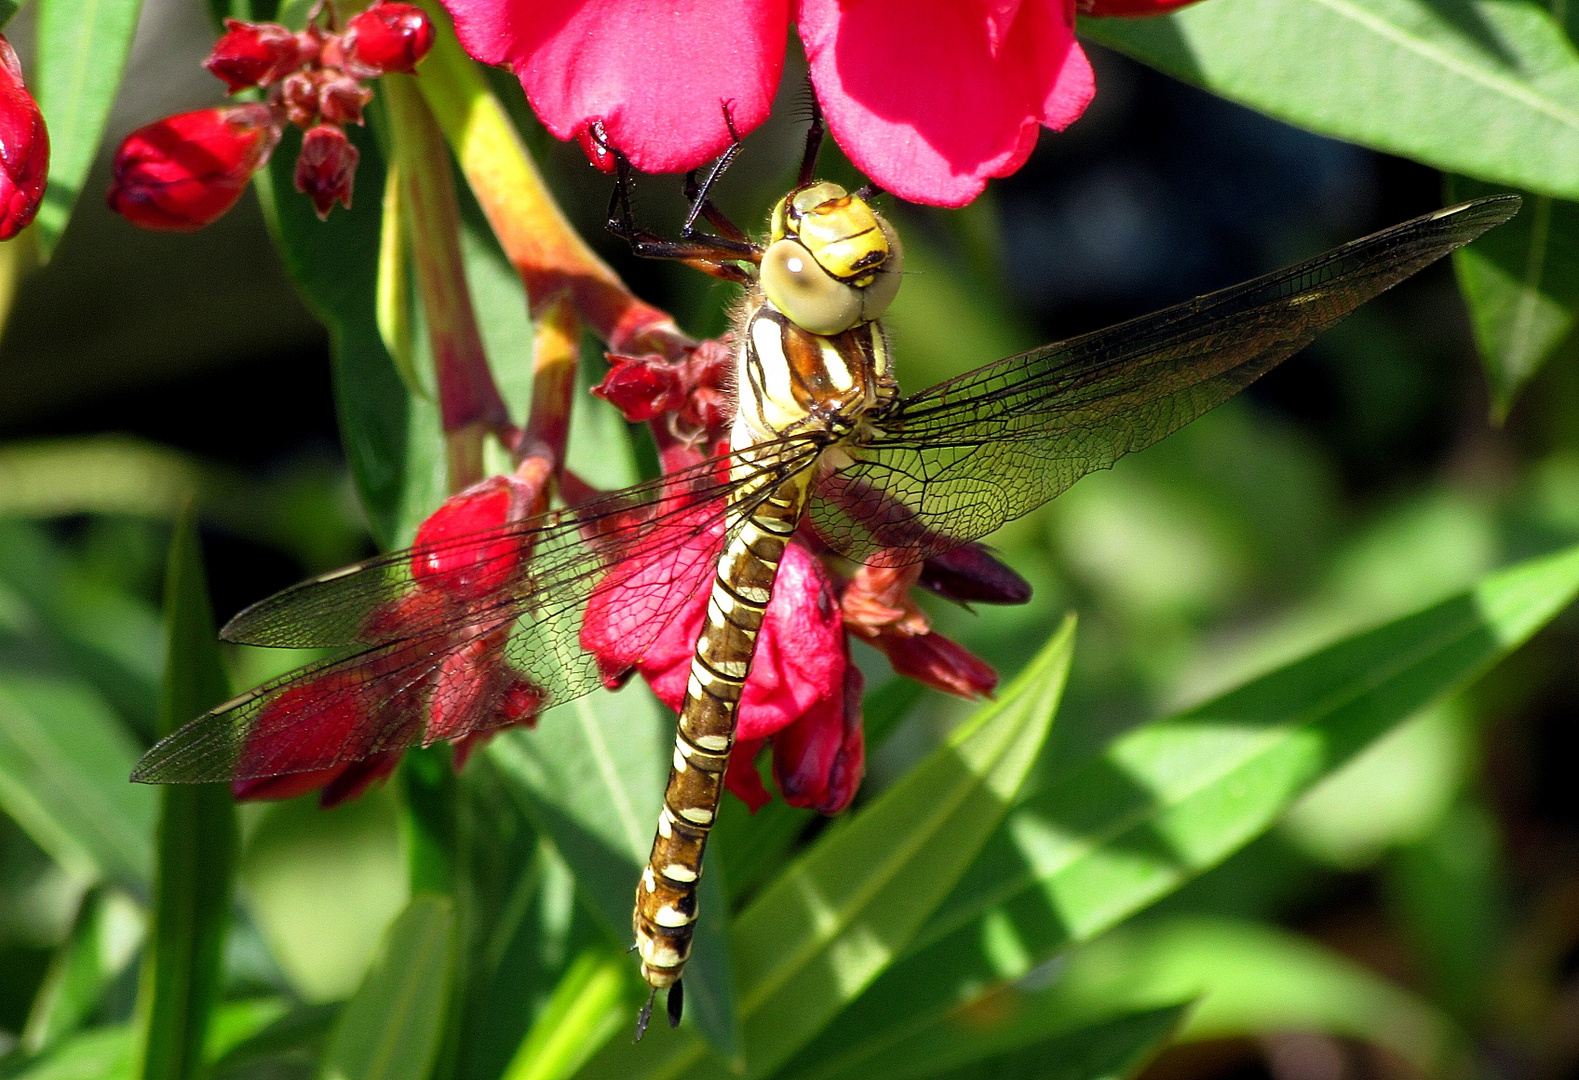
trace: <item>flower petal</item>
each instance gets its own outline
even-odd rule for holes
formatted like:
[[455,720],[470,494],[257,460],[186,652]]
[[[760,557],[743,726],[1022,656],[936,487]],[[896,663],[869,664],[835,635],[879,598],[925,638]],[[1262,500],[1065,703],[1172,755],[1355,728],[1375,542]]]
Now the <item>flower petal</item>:
[[486,63],[511,66],[539,117],[557,138],[572,139],[600,120],[610,145],[626,154],[636,168],[648,172],[684,171],[722,154],[732,141],[722,110],[726,102],[736,130],[742,136],[766,120],[782,71],[788,23],[788,0],[444,0],[467,52]]
[[985,5],[978,0],[800,0],[798,26],[809,58],[812,78],[833,135],[854,163],[882,187],[908,200],[943,205],[964,205],[982,191],[988,178],[1013,173],[1029,157],[1041,125],[1063,129],[1083,112],[1094,91],[1090,67],[1073,34],[1073,0],[1024,0],[1015,8],[997,1]]
[[726,769],[724,782],[728,790],[747,804],[753,814],[772,799],[771,794],[763,783],[755,761],[766,740],[745,740],[736,742],[732,749]]
[[785,549],[742,698],[737,737],[750,740],[779,732],[811,710],[840,699],[846,664],[842,614],[823,565],[803,545],[791,542]]

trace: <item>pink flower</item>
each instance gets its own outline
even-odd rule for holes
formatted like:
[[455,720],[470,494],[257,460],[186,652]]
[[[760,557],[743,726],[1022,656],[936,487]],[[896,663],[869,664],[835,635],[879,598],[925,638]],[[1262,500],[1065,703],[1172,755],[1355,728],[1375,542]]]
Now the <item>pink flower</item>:
[[0,241],[14,237],[33,220],[44,194],[47,181],[50,148],[48,135],[39,107],[24,85],[19,61],[8,41],[0,34]]
[[[988,178],[1009,174],[1025,162],[1043,125],[1061,130],[1081,115],[1094,93],[1091,69],[1074,36],[1074,0],[797,0],[793,15],[811,63],[812,80],[834,136],[856,164],[881,186],[910,201],[960,206],[979,194]],[[484,62],[509,66],[516,73],[541,120],[560,139],[580,138],[599,122],[609,143],[645,172],[683,171],[721,154],[731,142],[723,106],[742,136],[765,120],[781,75],[791,0],[445,0],[467,52]]]
[[[517,673],[504,656],[511,618],[496,626],[480,625],[467,613],[497,597],[529,554],[517,540],[497,535],[499,528],[540,510],[543,481],[494,476],[447,500],[419,529],[411,555],[412,592],[370,616],[364,629],[373,640],[400,631],[412,635],[353,671],[334,671],[286,688],[265,702],[246,735],[232,788],[237,799],[282,799],[322,789],[320,802],[327,807],[357,796],[393,771],[403,751],[387,747],[447,740],[456,745],[456,766],[502,727],[534,723],[543,703],[539,691]],[[445,624],[466,626],[461,633],[421,632]],[[399,676],[393,689],[384,676]],[[421,669],[419,678],[403,673]]]
[[281,134],[269,107],[260,104],[200,110],[168,117],[132,132],[118,149],[112,164],[113,180],[107,199],[109,207],[141,227],[159,230],[191,231],[213,223],[236,203],[254,172],[266,162]]

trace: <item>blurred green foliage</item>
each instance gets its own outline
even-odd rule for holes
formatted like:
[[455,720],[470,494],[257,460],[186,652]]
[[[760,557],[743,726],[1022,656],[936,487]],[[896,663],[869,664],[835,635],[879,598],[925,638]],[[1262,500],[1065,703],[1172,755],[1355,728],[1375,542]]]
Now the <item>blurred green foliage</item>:
[[[1284,121],[1451,171],[1463,196],[1515,185],[1538,194],[1521,217],[1457,258],[1467,318],[1444,290],[1406,294],[1425,315],[1366,311],[1321,345],[1352,405],[1345,428],[1311,428],[1255,400],[1237,400],[998,533],[993,545],[1036,589],[1020,608],[928,607],[938,625],[1005,675],[1000,700],[981,709],[919,689],[863,649],[870,769],[856,809],[832,823],[775,802],[754,817],[729,800],[716,833],[683,1028],[627,1041],[642,988],[627,954],[629,906],[668,765],[670,719],[643,685],[591,695],[497,739],[457,775],[439,750],[410,755],[396,781],[329,812],[307,799],[231,809],[224,791],[154,792],[125,778],[156,734],[221,694],[197,536],[229,562],[225,587],[253,599],[276,584],[260,566],[317,572],[406,539],[445,491],[419,304],[404,378],[377,321],[381,147],[376,123],[363,133],[356,210],[320,224],[291,189],[287,152],[258,183],[282,262],[330,334],[346,466],[305,454],[267,462],[62,424],[0,445],[0,1077],[463,1080],[660,1077],[1125,1079],[1164,1052],[1155,1075],[1323,1080],[1359,1075],[1563,1077],[1579,1066],[1575,1040],[1579,808],[1571,796],[1579,625],[1564,610],[1579,591],[1579,373],[1572,354],[1579,56],[1561,19],[1531,0],[1209,0],[1164,20],[1089,23],[1091,38]],[[889,320],[906,386],[914,389],[1039,342],[1004,283],[998,217],[986,201],[954,214],[897,208],[911,273]],[[105,2],[81,28],[57,0],[39,0],[40,87],[62,174],[36,238],[68,259],[90,222],[65,230],[113,101],[138,4]],[[529,392],[530,326],[520,285],[462,186],[467,272],[490,362],[518,420]],[[635,481],[652,449],[599,402],[577,401],[571,456],[581,476],[610,488]],[[787,122],[731,173],[725,208],[753,220],[786,183],[798,136]],[[1360,486],[1345,469],[1357,452],[1404,441],[1433,399],[1451,400],[1444,452],[1417,451],[1401,474]],[[534,129],[512,83],[493,81],[589,236],[608,195]],[[728,295],[698,276],[630,268],[698,334],[722,330]],[[221,656],[239,689],[296,666],[300,656],[250,649]],[[1473,339],[1490,391],[1456,377]],[[214,0],[212,14],[264,17],[260,5]],[[1428,339],[1415,332],[1423,318],[1457,328]],[[83,49],[107,60],[72,81]],[[199,531],[170,523],[194,499]],[[128,360],[127,380],[160,380]]]

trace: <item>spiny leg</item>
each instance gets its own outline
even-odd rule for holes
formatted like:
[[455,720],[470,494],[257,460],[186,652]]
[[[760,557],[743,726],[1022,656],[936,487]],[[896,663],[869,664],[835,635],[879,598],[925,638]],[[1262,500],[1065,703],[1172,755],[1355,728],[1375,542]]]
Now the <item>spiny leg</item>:
[[809,186],[816,178],[817,161],[825,131],[823,116],[814,92],[810,96],[810,123],[808,128],[802,160],[799,171],[797,187]]
[[669,241],[636,225],[632,208],[631,191],[633,169],[622,153],[602,143],[613,156],[616,164],[616,187],[609,204],[607,228],[615,235],[625,240],[638,257],[678,261],[713,276],[736,282],[748,282],[752,275],[735,263],[742,262],[760,262],[760,250],[748,241],[715,236],[685,241]]
[[695,181],[695,169],[686,175],[685,194],[692,204],[680,231],[682,238],[692,239],[696,218],[700,215],[726,238],[741,242],[750,242],[744,233],[736,226],[711,202],[710,195],[716,184],[738,155],[742,147],[742,139],[734,124],[728,101],[722,101],[721,105],[724,121],[731,138],[731,145],[714,163],[706,179],[698,186]]

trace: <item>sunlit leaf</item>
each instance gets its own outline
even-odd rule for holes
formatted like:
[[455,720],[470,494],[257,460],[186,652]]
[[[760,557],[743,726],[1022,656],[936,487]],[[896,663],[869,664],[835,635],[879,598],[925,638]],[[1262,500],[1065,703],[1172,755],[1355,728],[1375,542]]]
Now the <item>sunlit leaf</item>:
[[85,894],[68,937],[57,950],[44,981],[35,998],[19,1043],[25,1052],[35,1056],[53,1047],[92,1016],[106,990],[128,966],[145,936],[145,919],[143,911],[121,891],[100,887]]
[[605,947],[586,950],[569,968],[503,1074],[503,1080],[560,1080],[571,1076],[615,1031],[629,1023],[632,1005],[628,959],[621,951]]
[[60,678],[0,669],[0,805],[39,845],[74,872],[88,878],[104,876],[144,896],[152,875],[156,796],[154,790],[126,782],[139,752],[114,714],[92,690]]
[[326,221],[319,221],[309,200],[294,190],[293,175],[301,134],[291,127],[258,178],[259,192],[289,272],[309,307],[330,331],[342,440],[374,536],[385,549],[411,541],[417,525],[447,494],[443,441],[435,404],[414,398],[402,381],[379,333],[376,302],[385,168],[377,143],[366,128],[352,127],[347,131],[360,152],[354,210],[335,209]]
[[1579,548],[1573,548],[1492,574],[1470,591],[1374,629],[1356,634],[1182,714],[1146,724],[1115,740],[1096,758],[1058,772],[1017,807],[900,961],[815,1041],[796,1062],[829,1061],[885,1038],[916,1015],[948,1008],[970,989],[1021,976],[1061,948],[1097,936],[1222,860],[1274,824],[1297,797],[1422,706],[1458,688],[1515,649],[1579,594]]
[[[210,1016],[219,992],[224,946],[229,925],[238,833],[235,805],[227,785],[171,785],[161,788],[150,937],[144,955],[139,1002],[138,1075],[148,1080],[185,1080],[201,1073]],[[229,697],[193,516],[190,509],[178,520],[171,547],[166,578],[167,668],[162,687],[158,734],[162,737]]]
[[[1543,195],[1529,196],[1523,213],[1479,242],[1454,253],[1454,266],[1472,318],[1477,344],[1491,391],[1493,420],[1503,422],[1521,390],[1546,362],[1570,341],[1579,315],[1579,204]],[[1504,186],[1454,178],[1449,185],[1449,199],[1466,199],[1502,190]]]
[[36,67],[27,82],[45,118],[50,144],[48,185],[34,224],[41,252],[47,258],[64,231],[88,171],[96,157],[104,128],[119,88],[143,0],[37,0]]
[[[730,938],[738,982],[746,1077],[768,1076],[894,962],[960,877],[1016,798],[1043,745],[1062,693],[1075,636],[1071,618],[998,701],[980,712],[846,824],[830,832],[759,893],[736,921]],[[612,1043],[582,1074],[589,1077],[625,1077],[643,1074],[729,1076],[740,1071],[682,1032],[651,1029],[642,1044]]]
[[100,694],[138,736],[151,739],[157,707],[157,685],[163,665],[164,639],[157,613],[144,601],[119,588],[93,578],[65,557],[41,530],[16,520],[0,520],[0,584],[26,605],[25,632],[48,650],[61,667]]
[[1053,990],[1059,1008],[1100,1010],[1150,1007],[1199,995],[1178,1036],[1185,1041],[1303,1030],[1360,1039],[1395,1052],[1426,1075],[1452,1075],[1467,1063],[1462,1036],[1431,1006],[1355,962],[1311,940],[1271,926],[1231,920],[1179,918],[1117,931],[1075,951]]
[[357,992],[344,1007],[329,1041],[321,1076],[326,1080],[426,1080],[438,1051],[451,981],[455,932],[453,904],[447,897],[425,894],[414,897],[387,933],[381,952]]
[[248,907],[273,957],[298,994],[311,1003],[347,998],[356,988],[389,925],[405,906],[410,892],[400,839],[399,814],[387,786],[326,812],[311,797],[266,807],[249,830],[240,872]]
[[1129,1011],[1061,1007],[1049,991],[1028,992],[1010,988],[967,1002],[939,1022],[911,1031],[866,1059],[829,1072],[797,1073],[797,1080],[921,1080],[928,1077],[945,1077],[949,1080],[997,1080],[1006,1076],[1034,1080],[1121,1080],[1134,1075],[1175,1031],[1189,1007],[1176,1005]]
[[1579,55],[1544,4],[1488,0],[1213,0],[1159,18],[1082,20],[1082,33],[1181,79],[1305,129],[1413,159],[1450,172],[1564,198],[1579,198]]

